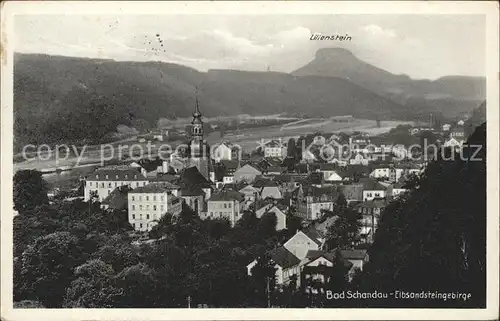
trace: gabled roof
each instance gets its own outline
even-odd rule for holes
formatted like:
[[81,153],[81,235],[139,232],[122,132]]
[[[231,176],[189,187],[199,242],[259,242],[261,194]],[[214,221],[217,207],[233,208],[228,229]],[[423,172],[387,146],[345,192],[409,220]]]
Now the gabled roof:
[[202,188],[207,188],[211,187],[212,184],[203,176],[195,166],[184,169],[181,173],[179,180],[179,185],[184,188],[190,186],[198,186]]
[[170,192],[170,189],[168,189],[159,184],[149,184],[144,186],[138,187],[129,192],[132,193],[165,193]]
[[221,164],[227,169],[225,170],[231,171],[231,170],[233,171],[240,167],[240,162],[237,160],[221,160],[220,163]]
[[205,194],[201,187],[197,186],[186,186],[180,190],[180,195],[183,196],[199,196],[203,195],[204,196]]
[[362,178],[358,181],[363,184],[363,190],[381,190],[385,191],[387,188],[387,187],[383,185],[376,180],[371,178]]
[[[310,263],[321,257],[325,258],[333,264],[335,261],[335,253],[327,252],[316,250],[309,250],[306,255],[306,258],[310,261],[307,263]],[[353,263],[344,258],[341,258],[343,263],[345,267],[350,268],[352,267]]]
[[174,175],[169,174],[159,173],[156,177],[150,178],[150,182],[167,182],[174,183],[178,181],[179,179],[179,177]]
[[244,200],[244,194],[241,193],[236,191],[230,190],[223,190],[219,192],[212,195],[208,201],[236,201],[240,202]]
[[281,246],[269,252],[269,254],[272,260],[273,261],[282,268],[284,269],[292,267],[299,264],[300,260],[283,246]]
[[237,170],[240,170],[245,167],[250,167],[261,173],[263,172],[263,169],[258,165],[252,162],[249,162],[245,164],[238,168]]
[[109,166],[107,167],[99,168],[95,170],[92,174],[88,175],[87,180],[92,181],[143,181],[148,180],[141,172],[139,167],[121,166]]
[[108,205],[110,209],[114,209],[119,210],[125,208],[126,208],[128,201],[128,193],[131,189],[130,187],[125,185],[114,189],[102,202],[101,204]]
[[267,178],[261,177],[257,177],[253,183],[252,185],[256,188],[260,189],[261,188],[265,186],[266,186],[267,182],[271,181]]
[[313,227],[310,227],[301,231],[306,235],[318,245],[322,245],[321,244],[320,238],[321,240],[323,237],[320,232]]

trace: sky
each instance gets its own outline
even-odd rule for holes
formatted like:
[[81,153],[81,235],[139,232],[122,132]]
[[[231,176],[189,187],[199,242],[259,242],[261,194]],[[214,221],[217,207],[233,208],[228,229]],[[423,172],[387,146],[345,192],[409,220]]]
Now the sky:
[[[16,16],[14,24],[15,40],[15,52],[44,54],[135,61],[162,61],[182,64],[204,71],[211,69],[268,70],[283,72],[291,72],[310,62],[319,48],[338,47],[347,49],[360,59],[395,74],[405,74],[417,79],[434,79],[448,75],[485,76],[486,37],[484,16],[476,15],[313,15],[128,15],[119,16],[75,15],[26,15]],[[327,40],[310,40],[312,34],[351,36],[351,41]]]

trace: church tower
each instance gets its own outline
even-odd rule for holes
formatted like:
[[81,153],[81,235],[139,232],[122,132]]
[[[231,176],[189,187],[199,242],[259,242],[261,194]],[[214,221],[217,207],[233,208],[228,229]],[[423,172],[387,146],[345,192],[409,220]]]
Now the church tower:
[[199,109],[198,97],[196,97],[196,102],[195,109],[193,113],[192,128],[191,135],[192,139],[190,143],[190,160],[191,166],[196,166],[202,175],[209,180],[209,164],[210,158],[208,145],[207,144],[203,137],[204,135],[202,115]]

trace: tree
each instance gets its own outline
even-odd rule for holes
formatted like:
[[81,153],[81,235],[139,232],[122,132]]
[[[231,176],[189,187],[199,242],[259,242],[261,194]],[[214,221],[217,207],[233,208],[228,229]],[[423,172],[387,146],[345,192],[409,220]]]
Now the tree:
[[250,279],[252,292],[252,296],[254,299],[253,303],[260,307],[267,307],[271,304],[270,300],[273,296],[274,289],[276,285],[276,269],[272,261],[268,255],[265,255],[257,259],[255,266],[251,270],[251,277]]
[[114,271],[111,265],[107,264],[100,260],[91,260],[79,266],[75,270],[75,275],[76,279],[72,281],[65,295],[64,306],[71,308],[109,308],[114,307],[122,294],[122,289],[119,289],[114,286]]
[[[360,284],[361,289],[378,289],[389,292],[395,289],[414,292],[423,291],[458,291],[471,294],[471,300],[426,301],[421,303],[428,307],[484,307],[486,297],[486,126],[484,123],[471,135],[462,151],[462,157],[451,160],[439,159],[429,163],[417,184],[413,184],[410,191],[390,204],[385,210],[381,218],[374,242],[369,251],[370,261],[364,268]],[[418,307],[419,302],[405,302],[398,300],[390,300],[384,304],[401,307],[409,306]],[[470,158],[477,150],[470,145],[477,145],[481,147],[474,160]]]
[[128,308],[148,308],[155,307],[159,302],[162,299],[156,295],[157,293],[158,282],[156,272],[145,264],[139,262],[139,264],[126,268],[116,276],[116,285],[122,294],[118,300],[117,307]]
[[261,217],[257,230],[257,233],[262,237],[266,238],[270,236],[275,235],[277,223],[277,218],[275,213],[270,212],[265,214]]
[[356,240],[361,224],[361,215],[351,208],[347,206],[345,199],[341,193],[334,210],[326,215],[337,219],[327,228],[326,245],[329,250],[349,248],[353,246]]
[[287,145],[287,157],[292,158],[296,160],[298,156],[297,151],[296,143],[294,138],[290,138]]
[[33,245],[29,246],[22,256],[22,266],[21,271],[22,287],[28,294],[28,298],[42,302],[43,305],[49,308],[61,307],[62,301],[67,288],[73,279],[73,268],[86,260],[79,240],[74,236],[67,232],[56,232],[36,239]]
[[13,179],[13,188],[14,208],[21,214],[27,210],[32,209],[40,205],[48,204],[48,196],[47,198],[48,187],[47,182],[42,178],[42,173],[36,170],[21,170],[16,172]]

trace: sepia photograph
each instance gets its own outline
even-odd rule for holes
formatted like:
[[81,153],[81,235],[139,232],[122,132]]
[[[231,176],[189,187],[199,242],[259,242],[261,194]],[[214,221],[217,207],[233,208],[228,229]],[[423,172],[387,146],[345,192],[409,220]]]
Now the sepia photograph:
[[[110,319],[151,319],[149,311],[164,311],[154,319],[245,319],[348,318],[351,311],[357,318],[398,318],[433,316],[476,319],[498,318],[498,2],[433,3],[396,3],[381,12],[381,3],[241,3],[103,3],[68,2],[40,4],[11,2],[2,8],[2,90],[2,319],[21,320],[20,315],[51,319],[48,312],[75,320],[108,318],[97,309],[106,309]],[[378,313],[402,311],[398,316]]]

